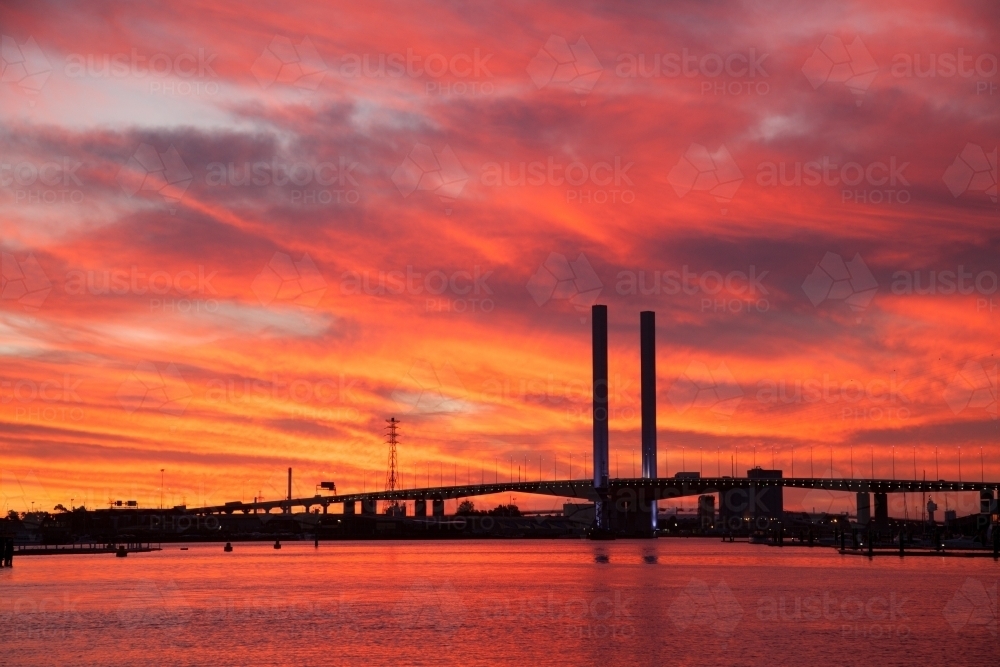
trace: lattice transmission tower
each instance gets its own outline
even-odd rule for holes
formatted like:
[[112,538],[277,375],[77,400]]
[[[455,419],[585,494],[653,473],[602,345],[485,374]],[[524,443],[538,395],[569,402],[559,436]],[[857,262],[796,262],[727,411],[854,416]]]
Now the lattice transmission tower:
[[[385,485],[385,491],[390,492],[399,489],[398,462],[397,448],[398,440],[397,426],[400,422],[393,417],[386,421],[388,425],[386,428],[386,440],[389,447],[388,462],[388,466]],[[400,511],[400,502],[393,500],[386,503],[385,514],[395,514]]]

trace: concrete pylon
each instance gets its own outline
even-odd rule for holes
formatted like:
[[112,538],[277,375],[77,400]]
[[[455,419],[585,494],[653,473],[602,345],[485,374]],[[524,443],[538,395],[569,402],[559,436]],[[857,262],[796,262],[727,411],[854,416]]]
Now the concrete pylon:
[[889,527],[887,493],[882,493],[876,492],[874,495],[875,506],[874,517],[875,529],[881,531],[887,531]]
[[[657,445],[656,400],[657,385],[656,379],[655,324],[655,313],[651,311],[641,311],[640,316],[641,399],[641,424],[642,478],[653,479],[657,477]],[[657,527],[657,501],[652,499],[649,503],[649,529],[655,534]],[[647,508],[639,507],[640,514],[646,514]]]
[[871,500],[869,492],[859,492],[855,495],[857,499],[856,506],[857,522],[859,526],[865,527],[869,524],[871,516]]
[[593,305],[592,310],[592,362],[593,382],[592,386],[593,402],[593,486],[598,498],[595,505],[595,529],[600,532],[610,531],[608,492],[609,410],[608,391],[607,305]]

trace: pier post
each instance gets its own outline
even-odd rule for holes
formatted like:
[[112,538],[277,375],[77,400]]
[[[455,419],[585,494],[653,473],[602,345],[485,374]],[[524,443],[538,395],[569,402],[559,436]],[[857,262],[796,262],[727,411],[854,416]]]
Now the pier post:
[[343,515],[355,515],[356,511],[356,501],[345,501],[343,504]]
[[414,512],[415,517],[427,517],[427,503],[426,499],[415,499]]

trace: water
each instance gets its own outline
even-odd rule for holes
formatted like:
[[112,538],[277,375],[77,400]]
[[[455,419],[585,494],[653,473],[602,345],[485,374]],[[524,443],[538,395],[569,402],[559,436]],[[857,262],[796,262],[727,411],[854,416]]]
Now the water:
[[164,551],[118,559],[110,555],[21,557],[12,570],[0,570],[0,663],[7,665],[159,665],[520,664],[755,665],[791,663],[809,665],[996,665],[1000,656],[996,603],[1000,565],[991,560],[841,556],[829,549],[781,548],[695,539],[601,542],[574,541],[347,542],[285,543],[279,552],[270,543],[234,544],[234,553],[224,554],[221,544],[166,545]]

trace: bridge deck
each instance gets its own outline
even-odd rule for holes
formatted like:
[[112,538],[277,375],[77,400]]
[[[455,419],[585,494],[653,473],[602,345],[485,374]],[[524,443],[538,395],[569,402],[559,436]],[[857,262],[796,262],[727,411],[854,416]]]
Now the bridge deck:
[[[788,478],[772,479],[736,477],[707,477],[703,478],[616,478],[609,480],[608,492],[612,495],[621,490],[629,489],[645,495],[647,499],[668,499],[717,492],[735,488],[752,488],[785,487],[850,492],[896,493],[930,493],[990,490],[1000,489],[1000,482],[978,482],[841,478]],[[405,489],[401,490],[307,497],[250,503],[234,502],[222,505],[188,509],[189,513],[203,514],[282,510],[289,511],[293,507],[326,507],[331,504],[362,501],[398,501],[428,499],[454,499],[513,492],[579,499],[596,500],[597,496],[591,479],[561,480],[510,482]]]

